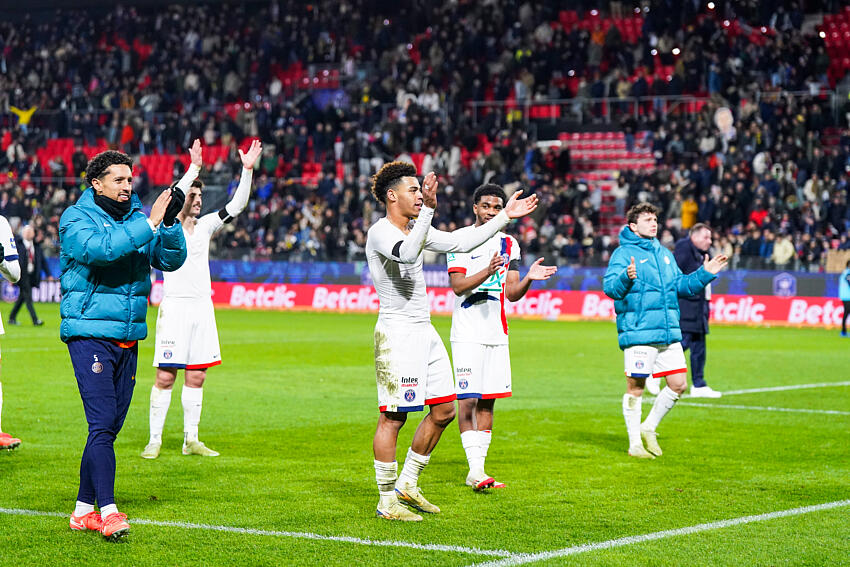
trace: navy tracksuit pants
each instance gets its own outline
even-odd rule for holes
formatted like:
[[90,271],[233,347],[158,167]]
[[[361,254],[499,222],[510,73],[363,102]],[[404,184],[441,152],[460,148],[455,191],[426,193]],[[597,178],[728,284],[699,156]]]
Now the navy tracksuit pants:
[[132,399],[137,365],[138,344],[125,349],[107,339],[73,339],[67,343],[88,423],[88,437],[81,461],[79,490],[77,500],[102,507],[114,503],[114,488],[116,463],[113,445],[117,435],[121,429]]
[[682,332],[683,337],[682,344],[683,350],[690,350],[691,372],[691,379],[693,387],[703,387],[707,385],[704,378],[704,369],[706,361],[706,334],[700,333]]

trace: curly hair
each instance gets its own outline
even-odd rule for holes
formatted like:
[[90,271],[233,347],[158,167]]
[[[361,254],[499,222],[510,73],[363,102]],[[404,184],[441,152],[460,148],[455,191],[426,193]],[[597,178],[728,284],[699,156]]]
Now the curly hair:
[[485,196],[494,196],[502,200],[502,206],[506,203],[507,199],[506,195],[502,187],[498,185],[490,183],[479,186],[475,191],[473,195],[473,204],[478,204],[481,199]]
[[415,177],[417,173],[416,167],[409,163],[401,161],[394,161],[384,164],[381,168],[371,179],[372,183],[371,191],[373,195],[377,200],[386,204],[387,191],[395,186],[395,185],[402,177]]
[[658,217],[660,213],[660,209],[648,202],[642,202],[631,207],[627,212],[626,216],[628,224],[636,223],[640,215],[644,213],[649,213]]
[[111,165],[126,165],[132,169],[133,165],[133,161],[131,157],[124,153],[112,150],[107,150],[96,155],[88,162],[85,172],[86,179],[90,182],[94,179],[101,179]]

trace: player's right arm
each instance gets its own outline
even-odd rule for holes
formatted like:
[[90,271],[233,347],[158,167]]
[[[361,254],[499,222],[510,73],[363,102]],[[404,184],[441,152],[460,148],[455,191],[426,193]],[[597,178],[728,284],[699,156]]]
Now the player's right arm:
[[191,161],[190,165],[182,178],[178,181],[176,186],[182,190],[185,196],[188,192],[192,183],[199,175],[202,165],[202,149],[200,140],[196,139],[189,150]]
[[14,236],[8,221],[5,217],[0,216],[0,255],[2,255],[2,261],[0,261],[0,273],[2,273],[3,277],[12,283],[19,281],[21,273],[17,249]]
[[629,275],[629,267],[633,264],[633,260],[623,248],[618,248],[613,253],[610,260],[603,279],[603,289],[605,294],[609,297],[616,300],[623,300],[634,284],[634,280]]
[[499,268],[503,265],[503,261],[501,257],[498,253],[494,253],[487,267],[474,274],[467,275],[466,270],[451,266],[449,268],[450,285],[457,296],[461,296],[478,287],[494,274],[498,272]]
[[238,150],[243,166],[240,181],[231,200],[219,211],[218,215],[221,219],[223,223],[227,223],[243,211],[247,205],[249,198],[252,181],[253,167],[262,152],[262,146],[259,140],[253,140],[248,152],[242,152],[242,149]]

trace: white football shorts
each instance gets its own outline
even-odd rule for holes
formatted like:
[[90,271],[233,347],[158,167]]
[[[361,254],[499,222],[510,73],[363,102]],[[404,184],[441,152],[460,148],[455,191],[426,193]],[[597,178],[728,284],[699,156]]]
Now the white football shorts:
[[379,411],[400,412],[422,411],[424,406],[453,401],[456,399],[449,356],[441,339],[431,323],[408,324],[388,323],[379,319],[375,327],[374,337],[376,378],[378,394]]
[[656,344],[652,345],[637,345],[624,349],[625,369],[626,376],[636,378],[661,377],[688,371],[681,343],[676,342],[669,345]]
[[165,298],[160,305],[157,318],[153,366],[161,368],[173,368],[193,370],[205,369],[221,363],[221,356],[213,305],[211,299]]
[[456,382],[457,399],[473,398],[486,399],[502,398],[511,396],[511,371],[509,349],[508,344],[488,345],[464,342],[452,342],[452,352]]

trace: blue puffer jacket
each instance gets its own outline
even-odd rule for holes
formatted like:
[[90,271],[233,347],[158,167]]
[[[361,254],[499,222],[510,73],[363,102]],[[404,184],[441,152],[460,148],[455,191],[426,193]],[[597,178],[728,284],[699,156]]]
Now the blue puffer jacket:
[[[670,251],[662,246],[657,239],[647,239],[639,237],[627,225],[620,232],[620,245],[613,253],[604,277],[604,293],[615,301],[616,320],[620,348],[624,349],[633,345],[670,344],[683,340],[679,323],[679,311],[678,296],[693,296],[717,277],[702,267],[689,275],[683,275]],[[632,281],[626,273],[631,257],[635,259],[637,278]]]
[[840,274],[839,279],[839,297],[841,301],[850,301],[850,268],[847,268]]
[[155,235],[141,210],[141,202],[133,193],[131,210],[121,221],[116,221],[94,202],[94,189],[88,188],[76,203],[65,211],[60,219],[61,265],[61,315],[60,338],[66,342],[72,338],[101,338],[128,341],[144,339],[147,335],[147,297],[151,288],[150,271],[152,266],[164,271],[174,271],[183,265],[187,255],[186,243],[180,222],[168,227],[160,226]]

